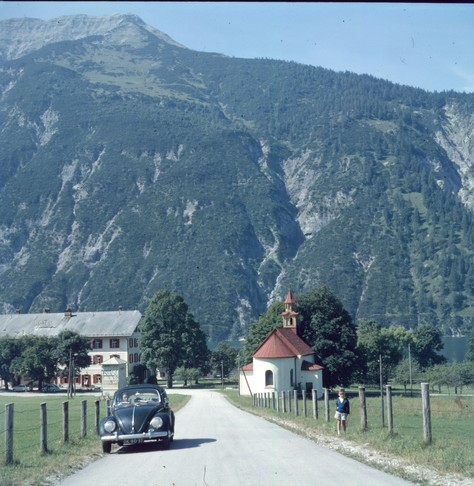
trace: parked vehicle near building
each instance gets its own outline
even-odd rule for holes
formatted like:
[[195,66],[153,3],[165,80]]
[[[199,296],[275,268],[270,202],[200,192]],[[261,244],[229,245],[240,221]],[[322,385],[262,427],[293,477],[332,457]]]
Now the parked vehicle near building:
[[11,390],[14,392],[28,392],[30,391],[30,387],[24,384],[20,384],[20,385],[13,386]]
[[62,391],[60,387],[59,387],[55,384],[46,384],[48,385],[44,385],[41,391],[44,393],[55,393],[60,392]]

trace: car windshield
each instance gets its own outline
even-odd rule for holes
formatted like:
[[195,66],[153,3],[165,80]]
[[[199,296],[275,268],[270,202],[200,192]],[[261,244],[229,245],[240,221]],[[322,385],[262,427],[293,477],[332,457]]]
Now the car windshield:
[[137,389],[129,389],[125,391],[116,394],[114,402],[114,406],[119,407],[129,406],[134,405],[139,405],[153,403],[159,403],[161,400],[160,396],[157,390],[153,389],[135,388]]

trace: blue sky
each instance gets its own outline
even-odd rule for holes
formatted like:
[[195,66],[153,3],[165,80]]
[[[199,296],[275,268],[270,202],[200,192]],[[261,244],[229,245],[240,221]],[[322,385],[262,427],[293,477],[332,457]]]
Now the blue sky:
[[135,13],[146,22],[185,46],[199,51],[216,52],[236,57],[282,59],[329,68],[335,70],[369,74],[398,83],[422,88],[431,91],[451,90],[474,92],[474,4],[380,3],[209,2],[0,2],[0,19],[16,17],[30,17],[46,19],[73,14],[103,15],[113,13]]

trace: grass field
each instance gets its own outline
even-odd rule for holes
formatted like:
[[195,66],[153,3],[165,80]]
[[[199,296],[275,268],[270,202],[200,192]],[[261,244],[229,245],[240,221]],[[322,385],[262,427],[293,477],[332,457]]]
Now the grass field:
[[[95,430],[95,396],[79,396],[69,401],[69,444],[62,444],[62,403],[66,400],[66,396],[35,396],[27,394],[16,396],[0,393],[0,450],[0,486],[51,485],[59,478],[71,473],[91,461],[102,456],[101,445]],[[467,395],[430,395],[433,442],[429,445],[425,444],[423,438],[422,405],[420,396],[408,397],[394,387],[393,396],[393,412],[394,434],[388,434],[386,411],[384,429],[381,418],[381,399],[374,393],[367,393],[367,408],[368,430],[360,431],[359,404],[356,388],[348,390],[352,410],[344,443],[354,444],[362,449],[371,449],[402,460],[406,463],[429,467],[443,475],[460,474],[468,480],[465,484],[474,483],[474,390],[463,390]],[[277,422],[285,421],[285,426],[311,437],[312,433],[337,440],[335,429],[333,397],[330,402],[331,411],[330,422],[326,422],[324,416],[324,401],[319,401],[319,420],[312,418],[311,402],[307,403],[307,417],[302,416],[302,403],[298,404],[300,414],[277,412],[269,408],[257,408],[253,406],[251,398],[239,396],[236,389],[226,389],[222,391],[238,407],[266,417]],[[14,464],[5,466],[4,419],[6,403],[14,403]],[[41,403],[47,403],[48,429],[48,451],[45,455],[40,452],[40,439],[39,424]],[[87,436],[81,439],[80,413],[82,400],[87,400]],[[170,390],[169,395],[172,408],[176,411],[188,401],[188,396],[175,394]],[[395,466],[391,472],[415,480]],[[105,401],[100,401],[100,416],[105,416]],[[354,454],[360,461],[365,458]],[[418,484],[430,484],[428,480]]]
[[[78,396],[69,400],[69,443],[63,444],[62,419],[63,402],[68,399],[64,396],[42,396],[26,394],[17,396],[0,393],[0,486],[36,486],[54,484],[55,479],[66,475],[95,459],[102,456],[101,443],[95,429],[95,402],[99,397],[90,395]],[[5,413],[5,404],[14,403],[14,427],[13,464],[5,465],[5,443],[4,439]],[[47,435],[48,453],[41,453],[40,444],[40,403],[46,403],[47,411]],[[87,436],[81,439],[81,404],[82,400],[87,400]],[[183,395],[170,395],[170,404],[175,411],[182,407],[189,398]],[[100,418],[106,415],[106,401],[100,400]]]

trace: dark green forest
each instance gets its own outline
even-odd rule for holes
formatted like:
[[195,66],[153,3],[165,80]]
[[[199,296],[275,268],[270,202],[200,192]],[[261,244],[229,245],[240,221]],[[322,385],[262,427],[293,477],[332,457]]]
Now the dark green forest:
[[[15,59],[3,60],[0,70],[0,282],[0,312],[62,311],[68,306],[78,311],[124,308],[143,310],[159,288],[182,295],[211,343],[245,336],[251,323],[290,288],[298,295],[325,284],[341,301],[354,320],[371,319],[386,327],[394,325],[412,329],[429,323],[446,334],[467,333],[474,325],[473,207],[469,197],[471,156],[463,154],[456,135],[471,131],[474,96],[454,92],[432,93],[367,76],[266,59],[247,60],[194,51],[170,44],[148,32],[141,43],[120,45],[114,41],[114,35],[51,43]],[[138,31],[143,27],[131,19],[128,24]]]

